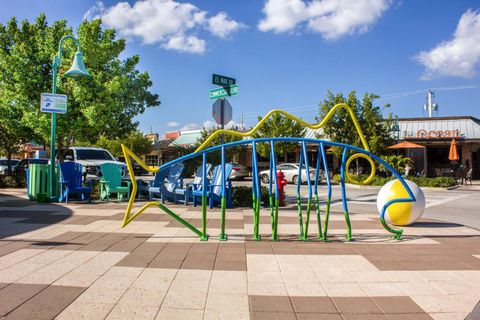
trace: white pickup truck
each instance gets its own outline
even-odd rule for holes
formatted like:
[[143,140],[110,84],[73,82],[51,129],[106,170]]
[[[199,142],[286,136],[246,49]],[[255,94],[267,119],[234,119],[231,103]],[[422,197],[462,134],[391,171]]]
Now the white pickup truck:
[[101,172],[100,165],[106,163],[115,163],[121,165],[124,169],[123,171],[125,175],[126,169],[126,164],[117,160],[110,152],[104,149],[91,147],[70,147],[64,157],[64,161],[74,161],[78,163],[82,164],[83,167],[88,179],[98,179],[98,177],[101,177]]

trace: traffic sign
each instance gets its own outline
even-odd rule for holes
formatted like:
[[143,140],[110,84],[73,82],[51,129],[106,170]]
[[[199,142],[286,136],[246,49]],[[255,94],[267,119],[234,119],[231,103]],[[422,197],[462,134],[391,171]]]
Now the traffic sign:
[[222,125],[222,100],[223,100],[223,124],[225,124],[229,123],[232,119],[232,107],[229,102],[228,100],[224,99],[219,99],[213,104],[212,109],[212,115],[217,123],[218,124]]
[[67,95],[59,94],[42,93],[41,96],[41,112],[54,113],[58,113],[65,114],[67,111]]
[[222,98],[227,96],[231,96],[238,95],[238,90],[239,92],[238,84],[237,86],[236,84],[231,86],[222,88],[211,89],[209,92],[210,99],[217,99]]
[[236,79],[220,75],[214,74],[212,74],[212,84],[218,85],[221,86],[231,86],[235,84],[236,84]]

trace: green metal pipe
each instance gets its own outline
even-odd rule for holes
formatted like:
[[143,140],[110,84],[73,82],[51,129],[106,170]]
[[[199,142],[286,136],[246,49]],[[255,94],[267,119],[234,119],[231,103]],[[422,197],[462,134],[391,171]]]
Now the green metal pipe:
[[346,237],[347,241],[351,241],[352,240],[351,235],[351,224],[349,216],[349,214],[346,210],[344,213],[344,214],[347,226],[347,232]]
[[303,227],[303,221],[302,212],[301,203],[301,199],[299,195],[297,195],[297,208],[299,219],[300,235],[300,239],[302,239],[304,234]]
[[311,207],[311,199],[308,199],[306,213],[305,223],[304,232],[302,240],[304,241],[308,241],[308,232],[310,215]]
[[202,241],[206,241],[208,240],[208,236],[206,233],[207,215],[207,198],[204,194],[204,196],[202,196],[202,234],[201,239]]
[[226,198],[224,195],[221,200],[221,228],[220,241],[226,241],[228,238],[226,234],[225,233],[225,227],[226,209]]
[[330,206],[331,198],[327,198],[326,205],[326,213],[325,217],[324,232],[323,240],[326,241],[328,241],[328,237],[327,236],[329,220],[330,210]]
[[321,222],[321,212],[319,202],[318,195],[316,192],[315,197],[315,207],[317,215],[318,233],[318,239],[322,240],[323,238]]
[[171,216],[176,220],[188,228],[201,238],[203,234],[201,234],[203,233],[186,221],[169,209],[160,203],[158,203],[158,207]]

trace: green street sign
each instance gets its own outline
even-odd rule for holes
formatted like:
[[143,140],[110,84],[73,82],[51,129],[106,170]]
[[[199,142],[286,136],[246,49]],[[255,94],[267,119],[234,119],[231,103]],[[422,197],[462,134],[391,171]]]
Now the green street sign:
[[236,84],[236,79],[220,75],[214,74],[212,74],[212,84],[218,85],[221,86],[231,86]]
[[235,84],[236,85],[229,86],[222,88],[210,89],[209,94],[210,99],[217,99],[225,97],[230,96],[238,95],[238,91],[239,87]]

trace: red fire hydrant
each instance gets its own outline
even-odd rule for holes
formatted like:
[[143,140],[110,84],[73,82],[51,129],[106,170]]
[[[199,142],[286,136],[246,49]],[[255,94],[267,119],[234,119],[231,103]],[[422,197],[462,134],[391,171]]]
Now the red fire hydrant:
[[287,184],[287,180],[286,180],[283,172],[282,171],[278,171],[277,174],[278,187],[279,197],[279,205],[281,206],[285,206],[285,194],[284,189]]

